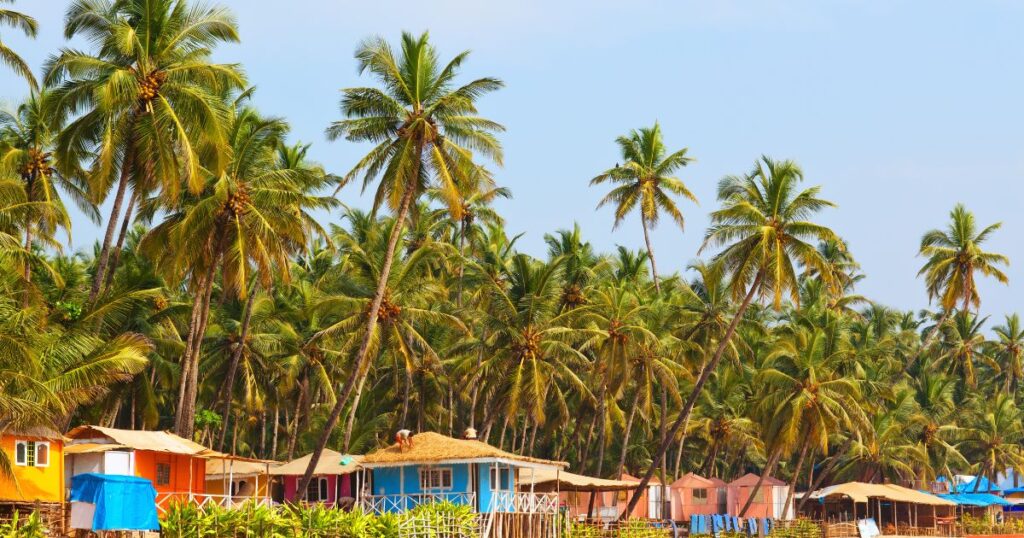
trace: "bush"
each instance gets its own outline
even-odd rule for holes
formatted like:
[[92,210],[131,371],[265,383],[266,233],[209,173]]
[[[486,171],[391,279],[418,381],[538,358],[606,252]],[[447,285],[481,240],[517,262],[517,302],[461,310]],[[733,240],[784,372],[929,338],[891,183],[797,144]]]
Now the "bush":
[[37,512],[33,512],[27,517],[21,520],[17,511],[15,511],[11,521],[4,523],[0,522],[0,538],[45,538],[47,532],[44,524],[41,518]]
[[987,517],[975,517],[965,513],[960,521],[965,534],[1024,534],[1024,519],[1012,518],[1008,518],[1001,522],[991,523]]
[[229,509],[214,505],[200,508],[190,504],[178,504],[171,506],[161,523],[162,536],[166,538],[283,538],[297,536],[316,538],[398,538],[400,524],[414,518],[424,522],[426,527],[451,530],[453,523],[456,528],[451,534],[470,537],[477,536],[476,516],[468,506],[445,503],[420,506],[404,514],[367,514],[358,509],[348,512],[319,505],[308,506],[290,505],[273,508],[260,505],[248,504],[240,508]]

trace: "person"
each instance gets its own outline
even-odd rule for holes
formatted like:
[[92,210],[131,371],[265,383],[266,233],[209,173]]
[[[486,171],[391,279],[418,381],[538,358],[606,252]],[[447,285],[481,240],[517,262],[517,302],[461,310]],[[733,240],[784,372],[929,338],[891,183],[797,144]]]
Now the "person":
[[412,432],[407,429],[402,429],[397,432],[395,440],[401,450],[411,449],[413,445],[412,438]]

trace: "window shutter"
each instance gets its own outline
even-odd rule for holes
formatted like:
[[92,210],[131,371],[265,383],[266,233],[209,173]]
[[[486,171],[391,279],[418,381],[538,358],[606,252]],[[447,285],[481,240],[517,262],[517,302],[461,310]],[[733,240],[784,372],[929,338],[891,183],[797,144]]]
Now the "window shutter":
[[328,495],[328,482],[326,478],[321,478],[319,486],[320,488],[319,495],[321,501],[325,501],[329,498]]
[[45,467],[49,465],[49,443],[45,442],[37,442],[35,445],[35,467]]
[[26,441],[16,441],[15,446],[15,464],[21,466],[27,465],[27,455],[28,447]]

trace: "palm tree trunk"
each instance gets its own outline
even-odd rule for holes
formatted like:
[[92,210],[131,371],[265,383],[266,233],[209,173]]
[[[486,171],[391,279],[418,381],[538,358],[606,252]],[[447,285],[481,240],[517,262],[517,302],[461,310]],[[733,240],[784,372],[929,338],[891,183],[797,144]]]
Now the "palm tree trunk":
[[400,428],[405,428],[407,424],[410,405],[411,391],[411,386],[413,382],[412,374],[406,365],[403,369],[404,378],[403,389],[403,401],[401,417],[399,423]]
[[200,275],[196,288],[196,299],[194,300],[189,323],[189,331],[185,340],[185,349],[180,360],[181,369],[179,379],[179,391],[175,417],[175,430],[178,426],[180,413],[186,397],[187,389],[186,385],[190,375],[191,365],[190,359],[194,342],[194,336],[198,328],[202,307],[202,303],[201,298],[206,287],[206,282],[208,278],[212,278],[211,271]]
[[274,419],[272,432],[271,451],[269,459],[273,460],[277,458],[279,425],[279,405],[275,402],[274,409]]
[[[109,259],[111,244],[120,213],[125,193],[135,157],[134,144],[130,139],[122,160],[120,177],[98,260],[88,300],[90,305],[94,302],[99,292],[105,276]],[[134,122],[130,121],[128,126],[129,134],[134,128]]]
[[[809,487],[808,492],[812,492],[818,490],[827,476],[828,476],[838,463],[840,457],[844,455],[853,444],[853,438],[850,437],[845,440],[843,445],[832,455],[825,467],[818,475],[813,484]],[[810,499],[809,495],[805,495],[798,504],[797,511],[801,511],[806,503]],[[947,473],[948,477],[952,475]]]
[[417,159],[410,176],[411,180],[407,182],[398,213],[390,235],[377,288],[368,313],[366,330],[356,356],[354,373],[347,379],[314,449],[307,469],[298,485],[299,500],[305,500],[307,487],[322,453],[335,429],[345,405],[355,386],[369,356],[369,347],[376,329],[380,307],[386,290],[397,244],[403,230],[413,198],[415,184],[418,180],[423,147],[420,142],[416,155]]
[[32,240],[33,236],[31,223],[26,225],[25,240],[26,260],[25,260],[23,277],[25,282],[25,289],[22,298],[22,308],[27,309],[30,303],[31,298],[30,295],[31,294],[30,287],[32,274],[31,265]]
[[133,192],[129,199],[129,203],[122,220],[122,223],[116,244],[111,254],[111,259],[108,267],[104,285],[104,289],[109,289],[113,281],[114,275],[118,266],[121,253],[134,209],[138,195],[137,191],[133,190]]
[[601,380],[602,386],[599,392],[598,399],[598,406],[597,422],[598,426],[597,439],[597,443],[598,451],[595,466],[595,477],[602,478],[602,474],[605,450],[607,423],[607,411],[605,381]]
[[632,427],[640,401],[641,392],[637,386],[637,390],[633,400],[633,404],[630,410],[627,420],[623,435],[623,444],[619,462],[614,479],[618,479],[622,474],[627,456]]
[[623,515],[628,516],[635,508],[646,489],[656,470],[665,456],[673,439],[685,423],[688,423],[690,416],[703,387],[721,359],[738,325],[757,292],[763,277],[763,273],[759,271],[751,285],[744,299],[719,343],[712,358],[702,370],[680,414],[667,433],[662,439],[659,447],[654,454],[651,465],[634,492]]
[[[243,312],[239,340],[232,352],[224,388],[222,414],[224,418],[229,417],[235,378],[241,357],[245,347],[250,325],[254,300],[257,294],[255,288],[248,293]],[[223,452],[223,447],[227,433],[227,419],[223,423],[218,442],[218,450]]]
[[641,216],[641,220],[644,236],[646,246],[649,257],[653,281],[657,292],[660,296],[661,291],[660,284],[656,268],[655,258],[652,245],[649,236],[648,223],[645,217]]
[[351,439],[357,414],[358,408],[368,376],[361,376],[359,384],[356,390],[344,433],[342,446],[345,453],[348,453],[351,447]]
[[942,326],[948,319],[952,309],[944,309],[943,313],[939,320],[928,333],[917,352],[912,355],[905,364],[903,371],[906,372],[916,363],[919,358],[930,345],[939,332]]
[[782,451],[780,446],[776,446],[772,451],[761,474],[752,489],[747,499],[739,513],[739,517],[745,517],[746,513],[752,504],[755,497],[762,485],[764,481],[774,470],[778,462],[781,457]]
[[457,246],[460,258],[459,262],[457,280],[456,305],[459,309],[462,307],[463,288],[464,280],[464,255],[465,257],[464,247],[466,232],[466,223],[464,219],[460,221],[458,245]]
[[802,467],[808,451],[809,444],[809,440],[805,439],[802,445],[801,451],[795,466],[785,502],[782,510],[783,518],[787,517],[788,511],[793,502],[800,471]]

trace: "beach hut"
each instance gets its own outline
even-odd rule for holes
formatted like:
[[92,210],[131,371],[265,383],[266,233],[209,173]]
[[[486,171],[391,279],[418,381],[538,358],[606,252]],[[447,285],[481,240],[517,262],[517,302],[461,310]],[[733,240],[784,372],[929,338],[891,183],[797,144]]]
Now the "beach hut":
[[917,529],[933,529],[929,533],[954,531],[956,502],[932,494],[892,484],[876,484],[857,482],[849,482],[823,488],[808,494],[812,502],[807,503],[801,515],[829,523],[847,523],[866,518],[874,518],[882,534],[919,535],[924,534]]
[[719,488],[715,482],[692,473],[688,473],[672,483],[669,488],[671,505],[671,518],[676,521],[688,521],[692,515],[700,514],[707,515],[720,513],[718,504]]
[[248,502],[254,502],[258,504],[271,504],[270,485],[273,479],[271,472],[273,468],[282,465],[278,462],[262,460],[240,460],[236,458],[215,457],[206,460],[205,480],[206,484],[206,493],[210,495],[221,495],[229,498],[231,504],[238,504]]
[[58,522],[62,520],[62,502],[64,498],[64,438],[52,429],[39,427],[20,430],[10,430],[0,433],[0,447],[11,466],[12,476],[8,477],[0,473],[0,520],[7,519],[16,511],[25,515],[37,509],[45,520]]
[[[597,478],[558,470],[538,469],[533,472],[521,476],[516,488],[521,492],[558,492],[560,506],[570,517],[579,520],[596,519],[607,522],[617,519],[626,502],[619,500],[618,493],[623,492],[627,494],[636,488],[635,482]],[[591,497],[595,498],[592,516],[588,517]]]
[[68,443],[65,449],[65,469],[66,481],[69,485],[74,476],[85,473],[137,476],[151,481],[157,493],[157,505],[160,510],[165,510],[172,500],[202,503],[224,501],[224,496],[214,498],[206,494],[206,460],[213,457],[228,457],[194,442],[165,431],[143,431],[125,430],[95,426],[80,426],[67,433]]
[[[324,449],[315,469],[313,478],[308,486],[304,502],[348,509],[352,507],[358,498],[360,473],[362,456],[341,454],[329,449]],[[299,502],[298,484],[305,472],[311,459],[310,454],[271,469],[270,474],[283,482],[283,494],[281,500],[285,502]]]
[[556,470],[564,468],[567,464],[509,453],[474,439],[458,439],[427,431],[412,436],[410,445],[395,444],[366,455],[362,463],[367,475],[365,480],[367,495],[360,496],[360,502],[368,512],[400,512],[431,502],[448,502],[471,506],[477,513],[558,513],[558,494],[533,491],[517,492],[518,481],[539,470]]
[[792,506],[789,514],[782,514],[782,510],[788,490],[788,484],[771,476],[765,478],[755,493],[754,488],[760,477],[750,472],[728,484],[726,513],[738,516],[752,494],[753,500],[744,516],[749,517],[765,517],[779,519],[792,519]]
[[716,509],[715,513],[720,514],[726,514],[728,507],[728,483],[721,479],[716,477],[709,477],[708,480],[712,482],[716,492]]
[[[652,477],[636,506],[629,516],[630,518],[653,519],[663,519],[664,498],[668,497],[664,494],[664,488],[661,481],[656,477]],[[632,496],[632,492],[619,492],[618,495],[620,504],[624,507]],[[621,480],[637,484],[641,482],[641,478],[624,473],[620,477]]]

